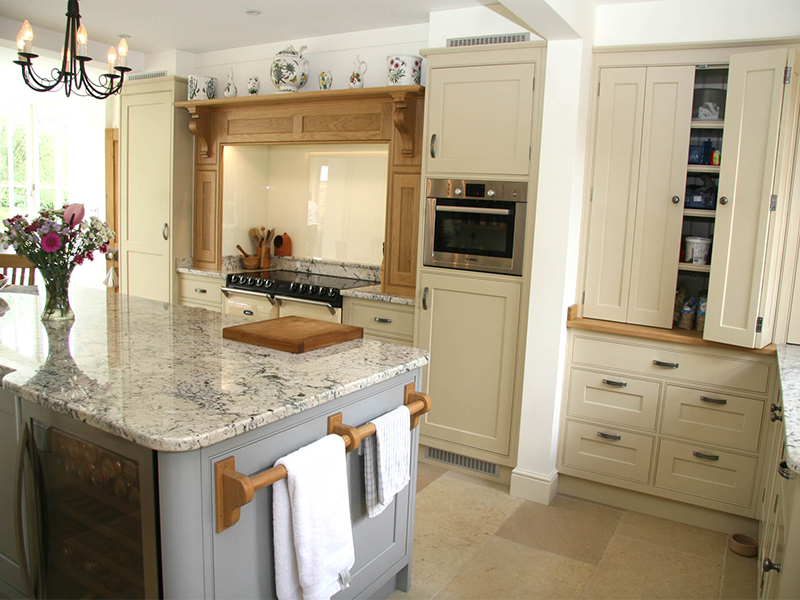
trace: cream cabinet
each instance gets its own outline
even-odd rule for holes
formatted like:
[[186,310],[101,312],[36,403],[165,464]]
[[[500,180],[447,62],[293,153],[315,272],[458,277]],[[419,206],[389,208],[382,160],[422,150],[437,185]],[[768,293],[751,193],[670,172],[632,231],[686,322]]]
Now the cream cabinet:
[[418,294],[415,345],[430,351],[433,362],[424,370],[423,387],[425,392],[437,398],[436,406],[422,418],[421,443],[432,446],[462,453],[478,450],[497,459],[510,456],[510,447],[519,325],[521,284],[503,279],[477,278],[473,275],[452,275],[422,270]]
[[481,51],[453,53],[453,49],[426,52],[428,66],[425,137],[426,148],[424,167],[427,175],[440,174],[482,174],[526,176],[530,173],[536,77],[543,81],[543,51],[538,43],[479,47]]
[[564,396],[558,465],[559,473],[754,519],[761,497],[757,495],[760,466],[766,452],[763,431],[776,384],[777,366],[774,356],[757,353],[644,339],[573,329],[570,334],[566,387]]
[[24,584],[18,561],[14,516],[17,509],[17,499],[15,493],[15,476],[17,469],[18,452],[17,443],[17,422],[16,399],[12,393],[2,389],[0,393],[0,453],[2,464],[0,471],[0,594],[5,593],[13,597],[23,597]]
[[221,289],[226,281],[223,278],[192,274],[181,273],[179,275],[180,301],[183,305],[209,309],[219,312],[222,308],[222,294]]
[[408,346],[413,345],[414,325],[414,306],[402,304],[351,297],[343,298],[342,323],[357,326],[364,328],[364,338]]
[[584,316],[594,318],[667,328],[672,328],[674,296],[678,267],[694,81],[694,66],[610,68],[600,70],[599,97],[597,104],[597,121],[586,270]]
[[176,259],[191,256],[192,188],[192,137],[188,128],[189,114],[174,107],[173,102],[186,99],[187,81],[173,76],[156,79],[126,82],[121,94],[120,145],[120,199],[119,238],[120,289],[123,293],[173,303],[180,302],[180,288],[175,267]]

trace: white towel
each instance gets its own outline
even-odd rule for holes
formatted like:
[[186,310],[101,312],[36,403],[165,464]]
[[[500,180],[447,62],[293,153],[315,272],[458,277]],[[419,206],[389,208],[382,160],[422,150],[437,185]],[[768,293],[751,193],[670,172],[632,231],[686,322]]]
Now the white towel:
[[340,435],[329,435],[277,461],[287,469],[288,477],[273,484],[273,530],[276,584],[277,595],[280,600],[326,600],[350,584],[350,570],[354,563],[354,550],[350,512],[344,440]]
[[394,498],[410,481],[410,410],[405,406],[401,406],[396,409],[371,421],[376,426],[376,434],[363,439],[365,475],[365,493],[368,517],[372,518],[381,514]]

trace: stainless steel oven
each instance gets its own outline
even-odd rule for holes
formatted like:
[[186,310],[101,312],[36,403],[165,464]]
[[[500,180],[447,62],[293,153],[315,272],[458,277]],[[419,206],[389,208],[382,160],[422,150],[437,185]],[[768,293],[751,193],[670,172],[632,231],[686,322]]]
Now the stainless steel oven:
[[427,179],[427,200],[425,221],[423,265],[522,276],[528,187],[527,182],[491,181],[440,179]]

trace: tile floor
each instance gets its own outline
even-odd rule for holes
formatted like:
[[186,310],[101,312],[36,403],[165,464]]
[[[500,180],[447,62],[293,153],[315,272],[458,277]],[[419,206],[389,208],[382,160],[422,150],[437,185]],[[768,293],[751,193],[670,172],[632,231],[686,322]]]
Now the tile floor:
[[549,507],[509,496],[507,487],[457,472],[419,463],[411,592],[394,591],[391,600],[466,599],[572,599],[699,599],[752,600],[756,599],[757,559],[738,556],[727,549],[727,536],[716,532],[558,495]]

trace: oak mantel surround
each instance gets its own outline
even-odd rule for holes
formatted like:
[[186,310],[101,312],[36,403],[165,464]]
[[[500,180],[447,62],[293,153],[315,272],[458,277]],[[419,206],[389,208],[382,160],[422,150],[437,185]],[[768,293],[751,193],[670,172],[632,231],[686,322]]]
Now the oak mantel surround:
[[176,102],[175,106],[187,109],[191,117],[189,128],[196,140],[195,153],[194,226],[193,257],[195,266],[213,269],[221,269],[222,193],[222,148],[226,145],[296,143],[387,143],[389,147],[387,197],[384,292],[413,294],[416,281],[416,255],[421,174],[424,86],[414,85],[276,94],[195,101]]

